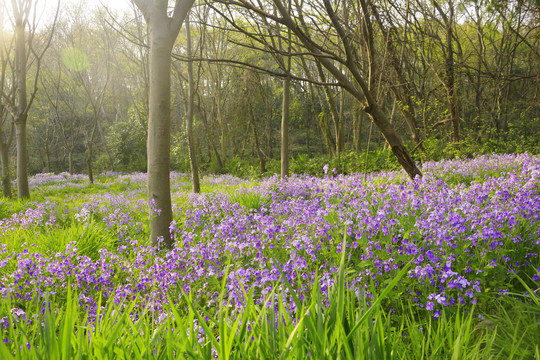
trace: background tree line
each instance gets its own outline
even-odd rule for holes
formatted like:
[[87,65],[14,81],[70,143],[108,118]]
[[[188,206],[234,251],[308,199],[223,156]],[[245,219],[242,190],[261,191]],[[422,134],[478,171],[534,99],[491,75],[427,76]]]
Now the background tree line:
[[[203,172],[250,174],[280,171],[281,134],[284,123],[288,133],[288,151],[293,171],[320,171],[320,165],[331,160],[344,171],[363,168],[365,150],[377,151],[387,160],[391,149],[370,116],[373,106],[358,99],[366,94],[354,92],[363,85],[384,118],[416,161],[481,152],[539,152],[540,124],[539,80],[540,66],[540,9],[535,1],[450,0],[440,1],[331,0],[258,2],[257,1],[196,2],[173,47],[171,117],[171,169],[188,172],[190,167],[186,127],[192,82],[193,154]],[[31,105],[27,110],[28,173],[70,171],[92,174],[104,171],[146,171],[146,143],[148,115],[148,38],[146,24],[136,5],[123,13],[103,8],[87,9],[83,4],[62,4],[57,17],[42,18],[40,24],[26,29],[25,83]],[[0,107],[0,146],[4,180],[16,177],[17,112],[20,85],[17,81],[16,25],[10,3],[2,5],[0,76],[2,99]],[[301,32],[295,33],[285,22],[284,10]],[[310,168],[310,158],[321,159]]]

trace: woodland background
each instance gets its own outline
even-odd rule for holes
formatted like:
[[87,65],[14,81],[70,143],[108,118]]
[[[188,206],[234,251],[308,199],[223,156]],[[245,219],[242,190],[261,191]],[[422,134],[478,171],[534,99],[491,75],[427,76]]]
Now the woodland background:
[[[433,160],[483,153],[540,152],[540,107],[540,8],[535,1],[452,0],[432,1],[341,0],[336,3],[336,12],[347,25],[362,73],[382,109],[416,161]],[[195,90],[193,132],[196,157],[202,172],[255,176],[279,171],[280,139],[285,81],[290,80],[290,103],[288,109],[289,152],[292,172],[322,173],[324,163],[341,172],[376,170],[398,166],[387,145],[359,103],[303,48],[287,28],[276,25],[255,14],[242,2],[226,1],[196,2],[173,47],[171,169],[189,172],[189,157],[185,124],[189,98],[188,64],[192,65]],[[65,172],[146,171],[146,147],[149,75],[146,24],[136,6],[126,2],[125,10],[71,3],[47,5],[45,14],[30,14],[27,38],[26,84],[30,101],[27,115],[28,173]],[[16,174],[15,122],[9,108],[17,96],[13,17],[7,4],[1,7],[0,71],[0,140],[4,178]],[[312,35],[332,59],[345,59],[345,48],[336,40],[337,30],[324,11],[325,2],[292,1],[288,5],[291,13],[304,16]],[[352,77],[347,68],[336,61],[345,76]],[[272,15],[273,5],[260,3]]]

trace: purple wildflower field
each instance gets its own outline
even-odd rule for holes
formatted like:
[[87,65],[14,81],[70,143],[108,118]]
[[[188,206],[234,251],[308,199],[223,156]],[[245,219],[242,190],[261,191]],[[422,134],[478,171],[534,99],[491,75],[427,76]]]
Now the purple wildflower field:
[[[408,303],[436,318],[444,307],[480,305],[488,308],[490,300],[509,292],[526,292],[514,275],[518,276],[533,289],[540,289],[540,156],[520,154],[479,156],[475,158],[424,163],[424,177],[413,182],[402,172],[392,172],[315,177],[295,175],[284,182],[275,177],[256,182],[225,175],[205,177],[202,185],[215,190],[198,195],[189,194],[189,182],[183,174],[172,174],[174,217],[170,230],[177,242],[173,250],[152,248],[147,242],[147,206],[145,202],[145,174],[107,174],[99,191],[88,193],[67,192],[64,197],[46,195],[57,191],[87,186],[85,175],[38,174],[29,183],[36,194],[43,194],[42,201],[34,201],[0,219],[0,298],[11,300],[13,316],[26,318],[28,304],[36,299],[44,303],[48,296],[65,296],[69,285],[76,291],[80,305],[94,315],[106,299],[122,304],[138,298],[140,308],[150,309],[158,319],[167,315],[168,295],[174,301],[181,301],[181,290],[192,295],[205,308],[218,306],[220,285],[228,264],[225,300],[233,312],[240,312],[245,302],[245,289],[252,290],[257,303],[264,307],[268,295],[277,286],[288,310],[295,311],[295,304],[284,281],[290,282],[301,299],[310,292],[313,282],[317,277],[324,295],[333,286],[341,255],[344,236],[346,240],[347,285],[360,296],[371,297],[373,289],[383,289],[407,262],[411,262],[407,277],[402,279],[389,299],[388,306],[401,302]],[[35,239],[57,240],[61,235],[73,240],[53,250]],[[88,238],[98,242],[90,247]],[[6,317],[0,323],[6,329]]]

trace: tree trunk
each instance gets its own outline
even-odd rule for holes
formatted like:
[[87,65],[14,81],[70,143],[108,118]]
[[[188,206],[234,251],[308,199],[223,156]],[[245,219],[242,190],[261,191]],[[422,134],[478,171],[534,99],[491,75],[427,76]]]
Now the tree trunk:
[[15,62],[17,93],[17,106],[16,110],[17,114],[14,119],[16,131],[17,165],[17,182],[18,198],[30,198],[28,182],[28,168],[27,137],[26,127],[27,119],[27,93],[26,89],[27,61],[25,33],[25,24],[20,13],[15,20]]
[[87,170],[90,184],[92,184],[94,183],[94,179],[93,175],[92,166],[93,148],[92,144],[88,144],[87,147],[87,153],[88,151],[86,162]]
[[158,245],[161,240],[168,247],[172,247],[172,240],[169,231],[169,227],[172,220],[172,211],[170,191],[170,134],[171,130],[170,113],[170,75],[172,42],[169,38],[167,31],[166,23],[162,24],[155,21],[150,28],[150,78],[148,136],[147,142],[148,160],[147,164],[148,172],[148,193],[151,222],[151,233],[150,238],[153,245]]
[[221,133],[221,157],[224,167],[227,160],[227,140],[228,142],[226,124],[223,118],[221,102],[221,76],[218,76],[217,93],[216,105],[217,107],[217,119],[220,127]]
[[9,170],[9,149],[7,145],[3,141],[3,136],[0,131],[0,146],[0,156],[2,171],[2,189],[4,197],[10,198],[12,197],[11,184],[11,180]]
[[195,193],[200,193],[200,185],[199,172],[192,128],[193,127],[194,113],[194,104],[195,88],[193,74],[191,40],[190,27],[189,18],[186,18],[186,31],[187,53],[188,61],[187,65],[188,71],[189,95],[186,122],[186,131],[188,143],[188,149],[189,153],[192,182],[192,191]]
[[261,174],[263,174],[267,171],[266,168],[266,157],[261,148],[261,143],[259,139],[259,135],[256,128],[254,112],[251,106],[251,100],[246,90],[245,99],[246,99],[249,116],[249,120],[248,127],[251,126],[252,128],[253,144],[257,155],[259,159],[260,165]]
[[149,28],[149,42],[150,46],[149,63],[150,78],[149,85],[149,111],[147,149],[148,185],[148,201],[150,220],[150,239],[153,245],[157,247],[162,240],[167,248],[171,248],[173,244],[169,228],[172,218],[172,211],[170,189],[170,143],[171,123],[170,119],[171,51],[182,24],[188,12],[193,4],[194,0],[176,0],[172,17],[168,16],[167,1],[132,0],[143,13]]
[[272,159],[272,115],[273,117],[271,102],[270,104],[271,98],[271,90],[267,96],[265,92],[263,92],[264,101],[265,105],[265,116],[266,122],[265,121],[266,142],[266,154],[268,158]]
[[28,181],[28,161],[27,144],[26,121],[26,115],[21,118],[17,119],[15,123],[16,135],[17,161],[17,186],[18,198],[30,198],[30,195]]
[[[332,138],[326,115],[324,108],[322,96],[320,94],[318,90],[316,90],[312,83],[308,81],[308,86],[313,115],[317,118],[317,122],[319,126],[320,133],[324,139],[324,144],[326,147],[328,154],[333,157],[335,149],[335,144]],[[311,79],[311,75],[305,59],[301,56],[301,63],[304,70],[308,79]],[[316,110],[317,108],[315,98],[315,94],[318,99],[321,106],[321,113],[316,115]]]
[[325,111],[322,99],[318,90],[317,91],[311,83],[309,85],[310,92],[310,96],[313,109],[316,109],[315,93],[316,90],[322,112],[316,116],[319,127],[324,139],[324,143],[326,147],[328,154],[333,158],[335,151],[335,143],[332,137],[328,122],[327,116]]
[[422,176],[421,172],[416,165],[403,145],[399,137],[386,117],[375,102],[363,109],[370,117],[390,146],[392,151],[399,163],[407,173],[412,180],[417,176]]
[[[340,122],[339,114],[330,88],[328,86],[324,86],[323,88],[325,95],[326,101],[328,105],[330,112],[334,129],[334,137],[335,139],[333,143],[335,146],[334,152],[339,156],[342,150],[343,141],[342,130],[342,126]],[[326,78],[321,63],[316,63],[319,75],[319,77],[322,82],[326,82]]]
[[289,176],[289,147],[288,138],[289,133],[288,129],[290,101],[290,78],[288,77],[283,80],[283,95],[282,108],[281,131],[281,179],[284,179]]
[[45,162],[46,160],[45,169],[48,174],[51,170],[50,152],[49,146],[47,141],[45,144]]
[[[392,86],[391,89],[395,96],[395,99],[401,102],[399,108],[405,120],[414,142],[421,152],[425,151],[421,143],[415,112],[415,105],[413,101],[413,92],[405,75],[404,60],[403,62],[404,52],[403,48],[399,56],[391,34],[395,33],[395,27],[392,23],[389,30],[386,24],[382,21],[377,7],[374,3],[370,3],[371,9],[379,27],[387,40],[386,43],[387,46],[385,50],[389,52],[390,62],[395,72],[397,79],[398,86]],[[407,38],[408,20],[406,20],[403,30],[404,34],[402,36]],[[408,17],[409,11],[409,5],[408,2],[405,12]]]
[[[308,158],[311,157],[311,147],[310,126],[310,118],[313,116],[312,111],[308,110],[304,115],[304,124],[306,131],[306,146],[307,154]],[[305,104],[306,100],[304,97],[304,102]]]
[[361,148],[361,137],[363,124],[364,116],[365,113],[357,106],[356,108],[355,106],[355,114],[353,124],[353,148],[356,153],[359,153]]
[[460,140],[459,133],[459,125],[458,102],[456,97],[455,74],[455,67],[453,43],[454,6],[453,1],[449,0],[448,2],[449,12],[448,17],[437,2],[432,2],[442,18],[445,24],[445,33],[446,37],[445,42],[446,51],[445,66],[445,83],[444,85],[446,89],[451,120],[452,128],[452,138],[453,142],[457,142]]
[[94,121],[91,133],[89,137],[87,137],[87,141],[86,145],[87,149],[87,157],[86,162],[88,175],[90,184],[94,183],[93,171],[92,167],[93,157],[93,145],[96,133],[99,126],[99,117],[96,106],[93,107],[94,113]]
[[[208,134],[211,134],[211,129],[208,123],[207,118],[205,113],[202,113],[200,117],[200,118],[203,122],[204,128],[205,129],[204,133],[207,143],[211,149],[213,154],[215,155],[217,161],[220,168],[223,168],[224,166],[221,159],[220,154],[216,145],[214,141],[215,137]],[[209,150],[209,159],[211,159],[211,153]]]
[[[109,166],[110,170],[113,171],[115,170],[114,164],[114,160],[106,140],[104,132],[100,122],[98,122],[98,129],[103,146],[108,158]],[[100,114],[104,117],[102,118],[106,119],[106,114],[102,104],[103,100],[102,98],[100,108]],[[115,117],[118,118],[118,112]]]
[[336,151],[339,155],[343,151],[344,147],[345,139],[343,131],[343,128],[345,120],[344,111],[345,92],[341,87],[339,90],[339,122],[336,128]]
[[68,163],[69,173],[72,175],[74,173],[73,164],[73,149],[70,149],[68,152]]

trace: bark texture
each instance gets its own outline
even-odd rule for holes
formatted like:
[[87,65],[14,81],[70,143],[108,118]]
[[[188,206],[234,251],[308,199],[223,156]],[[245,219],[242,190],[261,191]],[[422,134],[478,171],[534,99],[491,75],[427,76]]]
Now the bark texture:
[[150,39],[150,47],[149,66],[150,70],[149,91],[149,112],[147,145],[148,193],[149,212],[151,222],[150,227],[150,240],[155,247],[161,243],[168,248],[172,247],[173,243],[169,228],[172,218],[172,211],[170,189],[170,145],[171,123],[170,119],[171,51],[182,24],[195,0],[176,0],[173,15],[168,17],[168,0],[132,0],[142,12],[149,27]]

